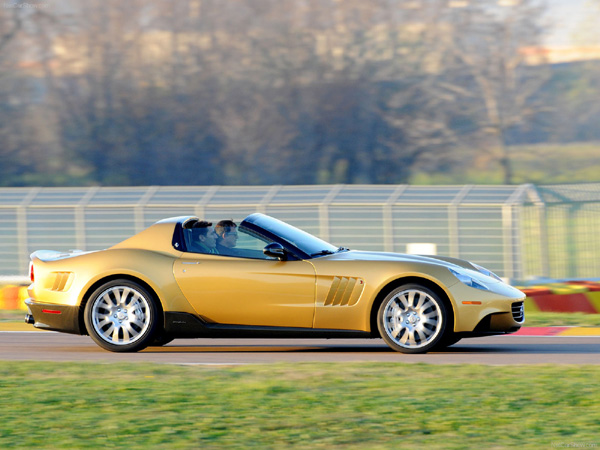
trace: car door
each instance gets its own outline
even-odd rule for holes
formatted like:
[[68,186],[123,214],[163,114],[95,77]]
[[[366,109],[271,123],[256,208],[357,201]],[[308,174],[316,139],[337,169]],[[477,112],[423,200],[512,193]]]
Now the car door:
[[207,254],[185,253],[174,263],[174,275],[182,291],[199,315],[209,322],[224,324],[285,327],[312,327],[315,307],[315,274],[313,266],[309,263],[301,260],[291,261],[281,261],[268,258],[262,254],[262,248],[269,242],[247,234],[243,230],[239,230],[240,238],[235,250],[238,256],[230,256]]

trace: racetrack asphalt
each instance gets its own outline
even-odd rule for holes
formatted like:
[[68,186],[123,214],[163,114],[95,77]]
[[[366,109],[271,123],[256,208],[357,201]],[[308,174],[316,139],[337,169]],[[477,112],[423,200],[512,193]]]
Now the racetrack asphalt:
[[548,364],[600,364],[600,328],[574,327],[549,327],[539,328],[527,327],[512,335],[464,339],[445,350],[426,354],[410,355],[394,352],[380,339],[186,339],[176,340],[163,347],[150,347],[138,353],[111,353],[100,348],[87,336],[79,336],[53,332],[36,331],[31,325],[0,323],[0,360],[64,361],[113,363],[136,362],[189,365],[226,365],[313,362],[377,362],[402,363],[513,365]]

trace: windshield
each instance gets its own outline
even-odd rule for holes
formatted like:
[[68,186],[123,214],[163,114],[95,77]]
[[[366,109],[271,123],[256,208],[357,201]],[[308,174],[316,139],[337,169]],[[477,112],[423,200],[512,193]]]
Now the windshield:
[[338,248],[306,232],[279,220],[259,213],[255,213],[247,217],[244,222],[253,224],[277,236],[281,239],[295,247],[311,257],[329,254],[337,252]]

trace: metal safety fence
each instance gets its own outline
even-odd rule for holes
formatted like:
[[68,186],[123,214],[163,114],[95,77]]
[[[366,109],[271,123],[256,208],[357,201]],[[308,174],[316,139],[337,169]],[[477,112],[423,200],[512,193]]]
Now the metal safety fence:
[[26,275],[30,252],[40,249],[63,250],[78,249],[86,251],[108,248],[163,218],[182,215],[194,215],[212,221],[228,218],[239,222],[247,215],[257,211],[271,215],[338,245],[360,250],[431,253],[467,259],[487,267],[504,277],[515,280],[537,277],[599,277],[600,185],[540,186],[526,185],[514,186],[315,185],[311,186],[240,186],[37,188],[0,188],[0,275]]

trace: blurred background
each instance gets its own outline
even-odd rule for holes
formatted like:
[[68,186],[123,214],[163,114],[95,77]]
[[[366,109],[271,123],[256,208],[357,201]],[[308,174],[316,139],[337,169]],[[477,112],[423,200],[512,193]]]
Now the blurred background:
[[[217,221],[224,214],[237,220],[255,209],[270,213],[342,246],[404,252],[411,243],[431,243],[437,253],[472,259],[510,278],[598,276],[600,203],[600,1],[596,0],[135,0],[43,0],[35,1],[5,0],[0,11],[0,275],[25,272],[29,252],[40,248],[92,250],[109,246],[163,217],[191,212]],[[357,216],[370,225],[369,240],[355,221]]]
[[161,0],[30,0],[5,0],[0,7],[0,186],[139,185],[244,185],[360,183],[461,184],[465,183],[542,184],[600,181],[600,2],[596,0]]

